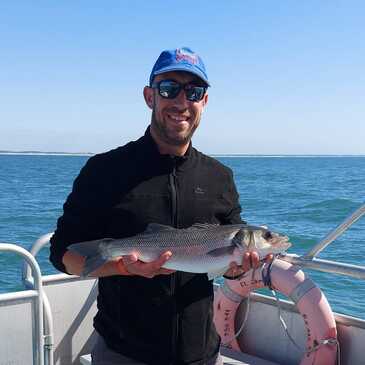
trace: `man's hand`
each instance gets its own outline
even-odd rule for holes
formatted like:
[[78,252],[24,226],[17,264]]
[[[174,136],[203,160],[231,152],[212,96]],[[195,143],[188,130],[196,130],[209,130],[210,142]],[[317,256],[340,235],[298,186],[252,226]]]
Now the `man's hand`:
[[[228,277],[232,277],[233,278],[239,276],[244,273],[250,270],[251,269],[257,269],[261,264],[259,256],[257,252],[255,251],[251,251],[253,252],[246,252],[243,256],[242,262],[240,266],[235,262],[231,262],[230,264],[230,268],[224,275]],[[269,255],[265,257],[264,261],[268,263],[269,263],[273,260],[274,256],[273,254],[269,254]]]
[[123,255],[121,259],[125,268],[129,274],[142,276],[148,278],[152,278],[157,275],[169,275],[176,271],[163,268],[162,267],[170,258],[173,254],[169,251],[164,252],[159,258],[154,261],[147,263],[143,262],[139,260],[137,255],[135,254],[124,256]]

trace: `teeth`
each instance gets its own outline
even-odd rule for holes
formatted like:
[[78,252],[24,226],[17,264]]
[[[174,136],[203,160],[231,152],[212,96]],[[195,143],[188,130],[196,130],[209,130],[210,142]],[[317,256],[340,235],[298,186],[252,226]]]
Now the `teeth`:
[[169,115],[170,118],[176,121],[183,121],[187,120],[187,117],[181,116]]

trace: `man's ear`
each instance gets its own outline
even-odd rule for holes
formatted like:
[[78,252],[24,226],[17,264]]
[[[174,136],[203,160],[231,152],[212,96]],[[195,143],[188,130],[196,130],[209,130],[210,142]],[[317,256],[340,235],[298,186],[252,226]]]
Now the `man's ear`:
[[207,105],[208,101],[208,94],[206,93],[203,98],[203,106],[205,107]]
[[154,103],[154,93],[153,89],[147,86],[145,86],[143,90],[143,93],[145,101],[147,105],[150,109],[153,109]]

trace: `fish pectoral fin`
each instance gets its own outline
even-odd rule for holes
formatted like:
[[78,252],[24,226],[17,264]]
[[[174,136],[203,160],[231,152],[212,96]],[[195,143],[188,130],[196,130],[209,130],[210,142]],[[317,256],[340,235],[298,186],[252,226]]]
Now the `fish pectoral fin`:
[[232,240],[232,244],[237,247],[241,250],[245,250],[245,246],[241,243],[244,242],[244,238],[245,234],[244,230],[240,229],[236,234]]
[[159,223],[149,223],[146,228],[144,232],[145,233],[154,233],[158,232],[175,230],[175,228],[167,225],[157,224]]
[[207,255],[215,257],[219,257],[225,255],[229,255],[233,254],[235,247],[234,245],[230,245],[228,246],[220,247],[207,252]]
[[208,280],[212,280],[225,274],[229,268],[230,267],[225,267],[223,268],[215,271],[209,272],[207,273],[208,279]]

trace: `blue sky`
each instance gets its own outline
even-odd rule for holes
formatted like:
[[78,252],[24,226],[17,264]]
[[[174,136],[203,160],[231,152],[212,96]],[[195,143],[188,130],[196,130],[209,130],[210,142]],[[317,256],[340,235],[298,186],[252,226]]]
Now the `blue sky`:
[[365,25],[365,3],[361,1],[202,1],[24,1],[0,2],[0,150],[81,151],[100,152],[139,138],[150,121],[150,112],[144,104],[142,92],[154,62],[163,49],[188,46],[200,54],[205,62],[212,87],[209,91],[209,102],[199,129],[194,137],[194,145],[206,153],[287,154],[365,154]]

